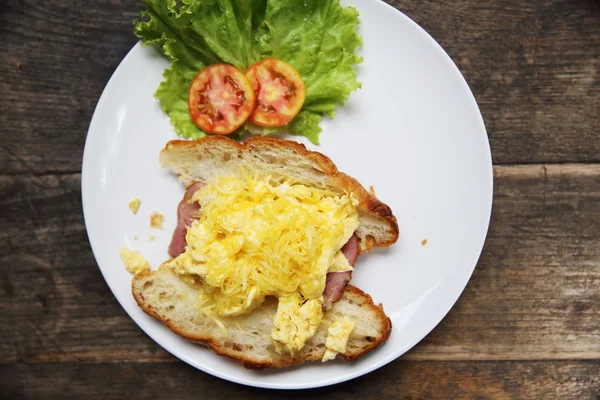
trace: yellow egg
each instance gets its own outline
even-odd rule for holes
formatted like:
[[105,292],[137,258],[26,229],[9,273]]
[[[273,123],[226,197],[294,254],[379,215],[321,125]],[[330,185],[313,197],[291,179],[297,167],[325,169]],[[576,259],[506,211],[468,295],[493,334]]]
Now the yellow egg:
[[339,251],[335,254],[333,262],[330,266],[328,270],[328,272],[341,272],[352,271],[353,267],[349,264],[348,260],[345,256],[341,251]]
[[322,319],[323,313],[322,309],[323,301],[323,297],[308,300],[304,300],[297,291],[293,294],[285,297],[280,297],[276,314],[273,321],[274,327],[271,333],[271,337],[276,347],[278,354],[286,351],[293,354],[299,351],[304,345],[315,333]]
[[134,215],[136,215],[139,209],[141,201],[140,199],[136,197],[137,198],[132,199],[128,204],[128,206]]
[[121,258],[125,264],[125,268],[132,274],[136,275],[142,272],[149,271],[150,269],[149,263],[147,261],[139,252],[126,248],[120,248],[119,251]]
[[322,363],[336,358],[337,354],[346,352],[347,344],[351,333],[356,325],[354,321],[347,317],[342,317],[337,319],[328,327],[328,335],[326,341],[326,347],[327,349],[322,359]]

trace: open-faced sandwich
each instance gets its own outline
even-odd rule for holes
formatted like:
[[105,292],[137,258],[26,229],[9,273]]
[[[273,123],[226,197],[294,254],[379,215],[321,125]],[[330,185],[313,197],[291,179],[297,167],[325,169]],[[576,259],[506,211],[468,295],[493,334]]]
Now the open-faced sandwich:
[[338,171],[330,159],[295,142],[281,139],[254,137],[240,144],[226,137],[211,136],[195,141],[170,141],[161,153],[159,162],[177,174],[187,190],[178,208],[178,222],[169,250],[172,257],[155,271],[140,273],[134,277],[132,285],[133,296],[145,312],[161,321],[173,331],[187,339],[205,344],[219,354],[242,362],[245,367],[257,369],[286,366],[312,360],[329,360],[337,357],[352,362],[385,341],[390,336],[391,324],[381,305],[375,305],[370,296],[348,283],[358,256],[374,247],[386,247],[397,241],[399,233],[397,222],[389,207],[365,189],[354,179]]

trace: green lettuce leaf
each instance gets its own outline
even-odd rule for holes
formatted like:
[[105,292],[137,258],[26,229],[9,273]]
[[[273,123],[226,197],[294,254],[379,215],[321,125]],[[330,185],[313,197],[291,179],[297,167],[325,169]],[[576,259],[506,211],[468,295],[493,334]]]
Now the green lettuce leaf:
[[210,64],[226,62],[244,71],[247,67],[265,57],[275,57],[286,61],[296,68],[303,78],[307,89],[307,96],[301,112],[284,127],[265,128],[246,123],[237,133],[247,132],[264,135],[286,132],[304,136],[318,145],[320,131],[319,122],[324,114],[334,117],[335,107],[344,104],[351,92],[361,87],[353,66],[363,60],[355,54],[362,41],[355,31],[359,14],[353,7],[341,7],[338,0],[147,0],[147,10],[142,12],[142,21],[135,21],[134,33],[147,45],[157,45],[171,61],[171,65],[164,73],[164,79],[155,94],[164,112],[168,114],[177,132],[187,138],[196,138],[206,135],[191,120],[187,107],[187,93],[190,82],[198,71]]

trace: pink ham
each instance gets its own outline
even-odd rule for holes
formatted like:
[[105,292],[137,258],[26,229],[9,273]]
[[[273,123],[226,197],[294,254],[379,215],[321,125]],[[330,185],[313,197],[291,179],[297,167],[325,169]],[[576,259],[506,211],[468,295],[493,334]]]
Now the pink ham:
[[195,182],[188,187],[182,200],[179,204],[177,212],[178,214],[177,225],[173,234],[169,249],[169,255],[172,257],[176,257],[184,252],[187,244],[186,241],[187,227],[190,226],[194,219],[194,214],[200,210],[199,203],[191,201],[193,194],[203,186],[203,183]]
[[[323,308],[326,310],[330,310],[335,302],[337,302],[341,297],[345,287],[350,280],[352,275],[352,271],[348,271],[344,272],[332,272],[327,274],[325,288],[323,294],[324,299]],[[347,243],[343,246],[342,251],[351,266],[354,266],[355,263],[359,254],[358,239],[356,235],[354,234]]]
[[359,247],[358,238],[354,233],[347,243],[341,249],[343,253],[346,257],[350,265],[354,266],[355,263],[359,254]]

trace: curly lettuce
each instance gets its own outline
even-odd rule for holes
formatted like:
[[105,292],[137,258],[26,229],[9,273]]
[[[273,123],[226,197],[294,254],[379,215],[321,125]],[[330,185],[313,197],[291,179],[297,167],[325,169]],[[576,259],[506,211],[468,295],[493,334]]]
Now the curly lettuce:
[[356,53],[362,39],[357,35],[358,13],[353,7],[342,7],[337,0],[146,0],[147,9],[141,12],[142,20],[135,20],[134,34],[146,45],[156,45],[171,61],[171,65],[164,71],[163,80],[154,94],[178,133],[186,138],[199,138],[206,134],[195,125],[189,116],[187,98],[189,84],[197,72],[210,64],[226,62],[244,71],[252,64],[266,57],[275,57],[290,63],[302,76],[306,86],[306,100],[299,114],[285,126],[274,128],[259,127],[248,122],[238,130],[263,135],[286,132],[307,137],[311,142],[318,144],[320,130],[319,123],[323,115],[334,116],[336,107],[343,105],[353,91],[362,86],[357,80],[354,65],[363,61]]

